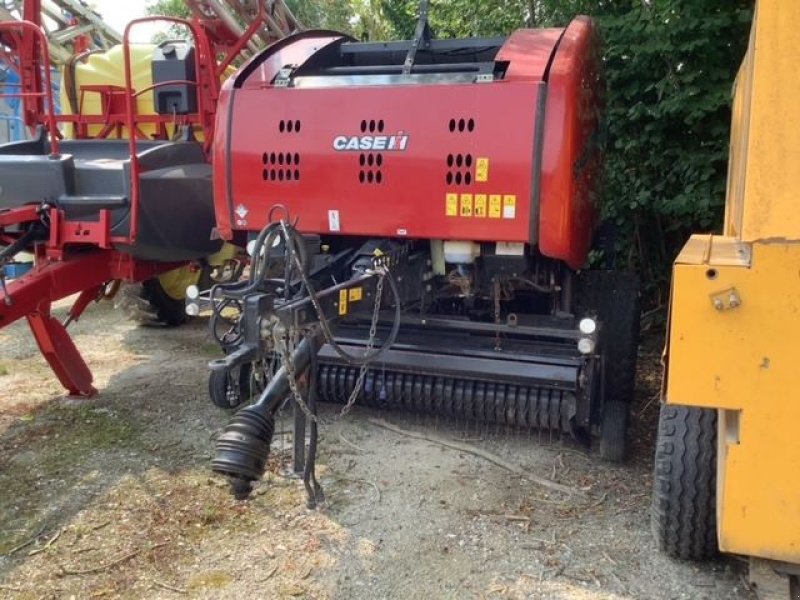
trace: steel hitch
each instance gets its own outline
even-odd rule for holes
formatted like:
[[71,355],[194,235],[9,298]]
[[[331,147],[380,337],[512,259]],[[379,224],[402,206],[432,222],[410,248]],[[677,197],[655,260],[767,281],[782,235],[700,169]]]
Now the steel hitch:
[[[246,499],[267,468],[276,414],[288,398],[295,402],[295,470],[302,470],[310,509],[325,498],[314,474],[318,426],[316,410],[318,372],[316,358],[324,343],[335,349],[346,363],[360,368],[362,384],[369,363],[383,354],[396,339],[402,300],[397,282],[390,271],[405,263],[405,251],[398,252],[400,259],[394,261],[375,243],[365,245],[361,253],[348,253],[330,260],[321,268],[311,268],[312,258],[302,249],[305,239],[288,223],[281,221],[270,225],[259,236],[259,247],[272,248],[275,237],[286,250],[282,255],[271,256],[256,249],[252,279],[246,284],[221,285],[211,292],[212,314],[211,330],[227,355],[210,363],[212,377],[233,374],[235,369],[245,369],[245,373],[255,373],[263,363],[279,359],[281,368],[265,377],[266,382],[256,402],[239,410],[217,438],[211,470],[228,478],[233,493],[237,499]],[[351,354],[341,348],[334,338],[333,330],[342,316],[372,312],[372,325],[366,350]],[[395,324],[381,348],[374,348],[385,280],[394,299]],[[240,312],[233,325],[224,336],[215,335],[215,324],[224,320],[223,311],[231,307],[234,302]],[[298,467],[297,457],[304,455],[306,424],[310,424],[310,439],[307,459]],[[275,278],[270,260],[287,266],[283,279]],[[216,405],[226,405],[212,396]]]
[[[212,462],[212,470],[227,477],[231,485],[231,490],[237,499],[245,499],[250,494],[254,482],[261,479],[266,469],[274,427],[274,417],[290,390],[290,385],[287,367],[285,365],[280,368],[256,403],[239,410],[234,416],[217,439],[215,449],[215,456]],[[303,338],[291,358],[293,371],[297,374],[307,372],[312,359],[310,355],[317,353],[322,344],[322,336]]]

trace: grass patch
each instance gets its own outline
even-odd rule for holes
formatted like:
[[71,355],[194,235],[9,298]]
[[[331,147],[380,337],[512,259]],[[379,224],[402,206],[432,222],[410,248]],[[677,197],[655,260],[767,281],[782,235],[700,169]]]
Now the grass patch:
[[87,457],[99,450],[134,448],[138,432],[137,427],[115,413],[96,405],[65,406],[57,404],[51,404],[34,411],[14,424],[0,440],[0,453],[4,461],[0,473],[0,537],[0,554],[4,554],[48,524],[48,516],[70,501],[70,497],[89,493],[84,485],[82,491],[74,490],[76,483],[95,475],[87,462]]
[[0,364],[0,377],[2,376],[6,376],[10,373],[9,369],[5,364],[1,363]]

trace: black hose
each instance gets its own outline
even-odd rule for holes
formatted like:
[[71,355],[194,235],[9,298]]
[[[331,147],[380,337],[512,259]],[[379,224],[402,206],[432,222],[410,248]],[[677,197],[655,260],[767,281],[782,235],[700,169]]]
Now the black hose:
[[[319,321],[325,340],[342,359],[352,366],[361,366],[377,360],[381,356],[394,344],[398,336],[402,317],[400,292],[396,282],[390,271],[383,275],[388,282],[395,301],[395,317],[387,340],[377,349],[362,356],[356,356],[347,352],[336,342],[331,330],[330,325],[323,311],[317,310]],[[296,236],[300,235],[294,228],[281,221],[286,241],[286,252],[295,253]],[[307,292],[312,298],[316,299],[317,294],[303,266],[298,264],[298,269]],[[299,260],[297,256],[293,254],[295,262]],[[381,301],[377,297],[376,302]]]
[[7,259],[12,258],[17,254],[25,249],[40,233],[36,228],[32,228],[16,240],[6,247],[0,250],[0,262],[4,261]]

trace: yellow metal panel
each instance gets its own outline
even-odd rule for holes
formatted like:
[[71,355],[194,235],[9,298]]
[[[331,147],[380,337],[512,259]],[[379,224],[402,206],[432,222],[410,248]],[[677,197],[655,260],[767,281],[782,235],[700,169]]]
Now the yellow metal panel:
[[[737,211],[741,212],[741,233],[732,225],[728,232],[738,234],[745,240],[776,238],[800,239],[800,212],[797,207],[800,184],[800,120],[797,113],[800,106],[800,47],[798,29],[800,22],[800,1],[762,0],[758,5],[751,46],[752,53],[745,62],[745,70],[748,74],[742,84],[742,93],[749,97],[749,108],[745,97],[737,106],[734,143],[747,147],[744,153],[735,147],[732,165],[729,225],[735,224]],[[744,194],[737,190],[743,183]]]
[[[800,561],[800,485],[796,479],[800,469],[800,400],[796,394],[800,369],[800,243],[753,243],[751,257],[738,255],[741,245],[731,238],[695,237],[674,271],[666,394],[669,403],[724,409],[721,413],[718,500],[721,550],[796,563]],[[714,308],[714,296],[735,289],[741,303],[733,307]]]
[[726,210],[724,224],[724,234],[728,236],[740,236],[742,232],[742,223],[744,207],[747,155],[749,135],[751,104],[753,85],[753,72],[755,44],[755,27],[751,33],[747,52],[740,68],[735,82],[732,112],[731,140],[727,189]]

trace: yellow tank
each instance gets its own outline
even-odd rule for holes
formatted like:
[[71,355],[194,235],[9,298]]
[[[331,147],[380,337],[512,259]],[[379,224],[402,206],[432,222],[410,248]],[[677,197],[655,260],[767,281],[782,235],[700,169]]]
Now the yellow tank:
[[[117,45],[105,52],[91,54],[83,60],[68,62],[63,68],[61,86],[61,105],[63,114],[103,115],[101,94],[89,91],[81,92],[82,86],[111,85],[124,87],[125,82],[123,45]],[[132,71],[132,79],[134,90],[145,89],[153,84],[151,66],[156,44],[132,44],[130,48]],[[143,94],[137,98],[137,110],[140,115],[155,115],[152,91]],[[150,135],[155,133],[155,127],[149,123],[140,127],[145,134]],[[95,135],[102,129],[101,125],[89,126],[89,136]],[[74,137],[73,127],[64,127],[64,134],[68,137]]]

